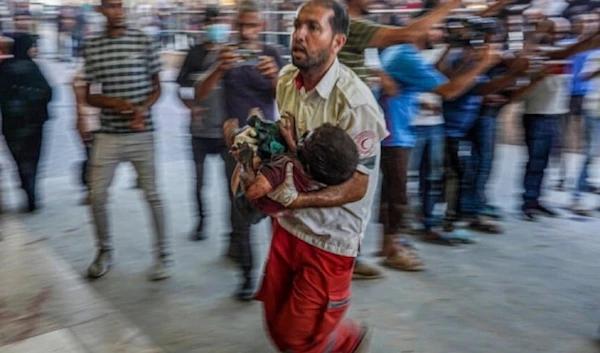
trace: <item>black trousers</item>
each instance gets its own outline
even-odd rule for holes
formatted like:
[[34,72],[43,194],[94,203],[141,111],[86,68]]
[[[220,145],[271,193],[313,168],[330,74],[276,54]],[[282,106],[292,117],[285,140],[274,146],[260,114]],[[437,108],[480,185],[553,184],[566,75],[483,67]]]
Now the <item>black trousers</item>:
[[4,129],[4,135],[7,146],[12,155],[17,167],[22,189],[26,192],[28,202],[29,210],[34,210],[36,207],[36,183],[42,143],[43,131],[43,126],[24,129]]
[[229,155],[227,147],[223,139],[217,139],[192,137],[192,147],[195,165],[196,175],[196,195],[199,219],[201,223],[205,213],[205,209],[202,192],[204,181],[204,164],[206,156],[212,154],[221,156],[225,163],[227,182],[227,191],[230,198],[231,205],[230,212],[230,219],[232,230],[230,236],[229,253],[238,259],[242,274],[244,278],[249,278],[252,274],[254,261],[250,238],[250,230],[252,223],[252,218],[237,205],[233,198],[229,185],[232,176],[237,162]]

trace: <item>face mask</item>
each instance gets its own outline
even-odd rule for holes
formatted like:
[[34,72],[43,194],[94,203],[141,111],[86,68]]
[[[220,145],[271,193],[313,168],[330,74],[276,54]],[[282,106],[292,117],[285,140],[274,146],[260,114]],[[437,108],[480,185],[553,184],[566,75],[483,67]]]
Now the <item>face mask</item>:
[[221,44],[225,43],[229,40],[229,36],[230,26],[227,24],[214,24],[206,27],[206,32],[207,38],[210,42],[215,43]]

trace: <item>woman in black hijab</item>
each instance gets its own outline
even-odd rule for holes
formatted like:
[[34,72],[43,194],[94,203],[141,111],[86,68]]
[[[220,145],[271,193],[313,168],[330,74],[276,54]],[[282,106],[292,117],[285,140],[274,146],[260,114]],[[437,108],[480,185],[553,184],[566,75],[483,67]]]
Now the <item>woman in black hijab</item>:
[[24,33],[16,33],[9,36],[14,39],[13,50],[14,58],[2,61],[0,65],[0,110],[2,114],[2,131],[8,147],[16,163],[22,187],[27,196],[28,206],[27,211],[32,212],[37,209],[36,198],[36,180],[42,142],[43,126],[48,117],[47,106],[51,99],[52,90],[36,63],[31,59],[30,55],[34,41],[31,35]]

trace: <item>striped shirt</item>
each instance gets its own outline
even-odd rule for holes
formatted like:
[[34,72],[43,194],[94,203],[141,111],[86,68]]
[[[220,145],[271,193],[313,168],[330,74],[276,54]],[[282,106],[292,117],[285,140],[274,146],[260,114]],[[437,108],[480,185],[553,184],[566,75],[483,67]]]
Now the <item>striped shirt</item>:
[[[104,33],[97,37],[86,39],[84,46],[85,65],[84,66],[86,82],[91,85],[99,85],[102,96],[124,99],[137,106],[141,104],[149,97],[153,90],[152,76],[159,73],[161,69],[158,45],[140,30],[127,28],[123,35],[113,38],[108,36]],[[125,133],[153,131],[153,124],[149,111],[145,118],[145,128],[141,130],[135,130],[131,127],[132,115],[123,115],[114,109],[102,108],[100,116],[100,132],[107,133]]]
[[365,64],[365,49],[367,49],[373,37],[382,27],[381,26],[369,21],[361,19],[351,18],[350,20],[349,33],[346,44],[338,55],[339,61],[353,70],[363,81],[372,75],[371,71]]

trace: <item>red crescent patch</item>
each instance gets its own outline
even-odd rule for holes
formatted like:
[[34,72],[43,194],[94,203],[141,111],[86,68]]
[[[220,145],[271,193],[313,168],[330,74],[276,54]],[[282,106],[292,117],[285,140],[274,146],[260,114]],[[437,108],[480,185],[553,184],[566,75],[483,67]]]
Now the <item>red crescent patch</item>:
[[378,141],[376,133],[373,131],[363,131],[354,138],[360,157],[368,157],[372,155],[375,150]]

